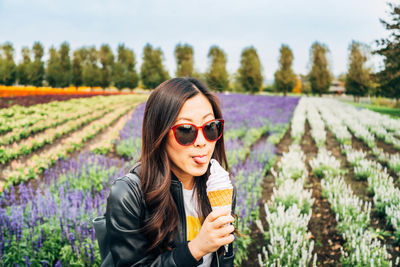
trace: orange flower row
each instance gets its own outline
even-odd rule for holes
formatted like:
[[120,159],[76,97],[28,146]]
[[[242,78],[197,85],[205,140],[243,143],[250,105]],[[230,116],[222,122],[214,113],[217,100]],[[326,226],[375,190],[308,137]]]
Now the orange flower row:
[[112,95],[119,94],[130,94],[129,92],[109,91],[105,91],[100,87],[73,87],[59,88],[45,87],[23,86],[0,86],[0,97],[9,97],[22,96],[45,95],[69,95],[73,94],[88,95],[108,94]]

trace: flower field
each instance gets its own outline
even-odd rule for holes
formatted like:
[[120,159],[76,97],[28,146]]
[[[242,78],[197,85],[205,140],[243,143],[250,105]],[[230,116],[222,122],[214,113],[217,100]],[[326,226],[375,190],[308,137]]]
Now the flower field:
[[[359,109],[332,99],[219,94],[225,121],[225,142],[231,175],[237,191],[236,226],[243,235],[236,238],[235,266],[398,266],[400,262],[400,121],[371,111]],[[125,95],[121,96],[97,96],[36,105],[28,107],[15,106],[0,110],[0,180],[2,191],[0,195],[0,266],[99,266],[101,261],[91,219],[104,213],[109,187],[114,180],[125,173],[139,157],[141,145],[141,128],[146,96]]]

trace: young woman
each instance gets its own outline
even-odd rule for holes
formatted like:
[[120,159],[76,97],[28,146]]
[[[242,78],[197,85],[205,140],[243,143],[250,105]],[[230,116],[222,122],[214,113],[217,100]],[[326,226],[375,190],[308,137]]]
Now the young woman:
[[[107,236],[110,245],[110,249],[115,266],[233,266],[234,253],[232,247],[234,227],[231,223],[235,220],[228,209],[212,211],[206,192],[206,183],[211,171],[209,167],[211,158],[216,159],[224,168],[228,169],[223,140],[223,119],[217,97],[213,94],[198,80],[191,78],[174,78],[159,85],[151,94],[146,105],[143,122],[141,159],[131,171],[138,176],[137,180],[126,177],[119,178],[112,186],[108,200],[106,214]],[[236,199],[234,193],[231,211],[234,211]]]

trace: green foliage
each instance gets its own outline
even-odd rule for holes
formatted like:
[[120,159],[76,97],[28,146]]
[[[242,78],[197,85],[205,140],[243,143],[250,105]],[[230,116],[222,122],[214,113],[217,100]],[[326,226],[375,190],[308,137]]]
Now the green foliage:
[[206,73],[206,81],[209,87],[216,90],[221,92],[229,89],[229,77],[228,73],[226,69],[226,53],[220,48],[216,46],[211,46],[208,53],[208,57],[211,62],[209,69]]
[[331,82],[332,76],[328,68],[328,61],[326,55],[329,51],[328,47],[326,45],[318,43],[319,42],[314,42],[311,48],[310,54],[310,58],[312,65],[311,71],[308,75],[311,87],[312,92],[320,95],[328,92]]
[[94,46],[87,48],[82,48],[83,64],[82,76],[83,82],[84,85],[92,87],[99,86],[101,82],[101,71],[99,67],[98,66],[98,52]]
[[377,78],[380,84],[380,85],[377,91],[378,95],[399,99],[400,97],[400,4],[388,3],[390,10],[391,21],[386,21],[381,19],[381,23],[382,23],[386,30],[390,31],[390,36],[384,39],[377,40],[377,44],[380,48],[374,52],[384,57],[383,61],[384,63],[384,69],[377,74]]
[[234,261],[234,265],[236,266],[240,266],[242,262],[242,261],[247,260],[248,256],[247,255],[248,251],[248,247],[250,244],[252,240],[251,239],[249,236],[237,236],[236,239],[237,248],[238,248],[235,254]]
[[368,93],[370,86],[371,82],[370,77],[370,70],[364,66],[368,58],[367,56],[368,50],[367,46],[353,40],[349,47],[350,54],[349,59],[349,69],[346,78],[345,87],[346,85],[346,93],[359,97],[364,96]]
[[150,89],[156,88],[159,84],[168,79],[169,79],[169,74],[165,69],[162,63],[163,59],[163,54],[160,48],[154,49],[149,43],[144,47],[143,54],[143,62],[141,68],[141,79],[144,87]]
[[60,79],[57,84],[61,87],[67,87],[70,85],[71,79],[71,61],[69,53],[70,51],[70,47],[68,43],[67,42],[63,42],[60,47],[59,51],[60,63],[60,68],[61,72]]
[[114,65],[113,74],[113,80],[114,84],[118,89],[127,88],[135,88],[138,86],[139,78],[137,71],[136,73],[135,64],[136,66],[135,56],[133,50],[127,48],[122,44],[118,46],[118,57],[117,61]]
[[27,47],[23,47],[21,51],[22,55],[22,60],[20,64],[19,64],[17,68],[17,72],[18,80],[19,84],[24,85],[29,85],[30,83],[31,64],[30,49]]
[[32,85],[37,86],[42,86],[45,75],[45,72],[44,63],[42,59],[44,53],[44,49],[41,43],[39,42],[35,42],[32,48],[33,53],[34,55],[34,59],[32,63],[31,62],[30,76],[30,80]]
[[237,77],[239,85],[246,91],[252,93],[259,91],[262,86],[263,77],[261,71],[262,67],[256,50],[253,46],[248,48],[246,48],[242,51],[241,58],[241,63],[240,67],[238,71],[238,75]]
[[193,47],[187,44],[183,45],[179,44],[175,47],[175,49],[174,53],[177,64],[176,76],[179,77],[191,77],[193,73],[194,59],[193,57],[194,55]]
[[15,82],[17,78],[17,67],[15,63],[13,58],[14,56],[14,49],[11,43],[7,42],[1,46],[0,47],[0,84],[7,85],[13,85]]
[[[58,185],[68,184],[69,188],[85,191],[89,191],[94,190],[99,191],[103,190],[104,177],[109,177],[116,171],[116,167],[112,167],[108,169],[99,168],[98,166],[94,165],[87,169],[83,167],[81,173],[70,173],[61,175],[58,179]],[[59,190],[58,188],[54,188],[53,191],[55,192]]]
[[51,87],[58,87],[62,78],[61,60],[57,51],[53,46],[49,50],[49,58],[47,63],[46,74],[46,79],[48,83]]
[[79,50],[75,50],[73,54],[72,67],[72,74],[71,81],[74,86],[78,87],[82,85],[83,84],[82,71],[82,62],[83,60],[81,51],[83,51],[80,48]]
[[109,45],[105,44],[104,44],[100,47],[99,54],[99,59],[102,67],[101,69],[100,86],[103,88],[107,88],[110,84],[112,80],[112,70],[114,63],[114,56]]
[[290,48],[286,45],[282,45],[280,49],[279,69],[275,72],[275,87],[278,91],[283,92],[286,97],[287,93],[288,92],[292,91],[292,90],[296,84],[296,74],[292,71],[293,54]]
[[116,150],[117,154],[125,158],[128,158],[133,160],[134,161],[138,159],[139,155],[137,151],[141,151],[141,138],[138,138],[134,140],[132,139],[127,139],[122,141],[116,146]]

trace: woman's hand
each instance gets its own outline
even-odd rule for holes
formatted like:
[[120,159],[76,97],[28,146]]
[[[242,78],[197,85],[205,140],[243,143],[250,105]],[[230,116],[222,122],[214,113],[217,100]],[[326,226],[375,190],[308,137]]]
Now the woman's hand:
[[234,226],[229,224],[234,222],[234,218],[230,215],[230,209],[218,209],[211,212],[204,221],[200,231],[194,239],[187,244],[191,253],[196,260],[200,260],[203,256],[209,253],[216,251],[220,247],[230,243],[234,241],[234,236],[231,234],[234,230]]

